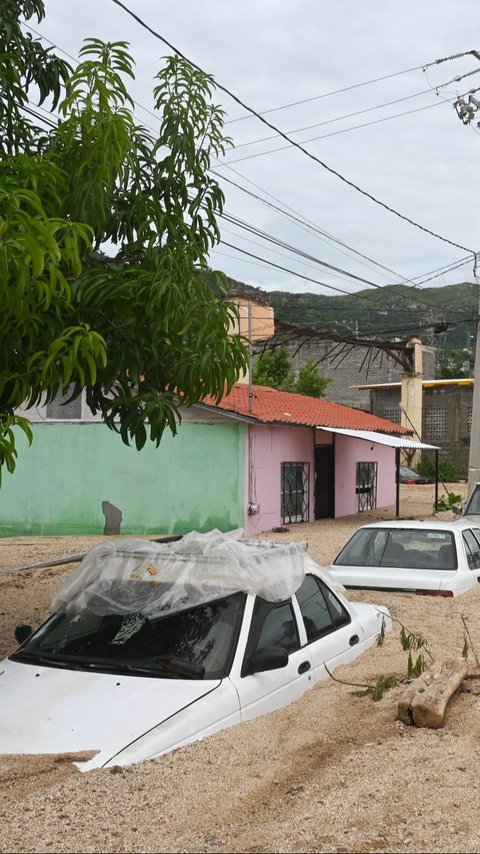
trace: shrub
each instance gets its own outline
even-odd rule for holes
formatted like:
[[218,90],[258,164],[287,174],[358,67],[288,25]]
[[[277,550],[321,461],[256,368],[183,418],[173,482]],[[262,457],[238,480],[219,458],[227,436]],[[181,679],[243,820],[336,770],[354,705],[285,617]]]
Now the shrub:
[[[450,457],[444,457],[439,459],[439,480],[443,482],[454,483],[458,481],[458,471],[455,463]],[[433,478],[435,477],[435,461],[432,456],[424,454],[419,468],[419,472],[426,477]]]

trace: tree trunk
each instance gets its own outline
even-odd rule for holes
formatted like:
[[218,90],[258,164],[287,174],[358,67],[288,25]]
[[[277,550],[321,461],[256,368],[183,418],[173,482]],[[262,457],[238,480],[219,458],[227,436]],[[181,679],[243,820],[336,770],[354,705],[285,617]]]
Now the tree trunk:
[[404,724],[435,728],[441,727],[443,723],[446,707],[450,698],[458,688],[468,672],[468,665],[464,659],[452,658],[432,664],[422,675],[409,684],[398,702],[398,717]]

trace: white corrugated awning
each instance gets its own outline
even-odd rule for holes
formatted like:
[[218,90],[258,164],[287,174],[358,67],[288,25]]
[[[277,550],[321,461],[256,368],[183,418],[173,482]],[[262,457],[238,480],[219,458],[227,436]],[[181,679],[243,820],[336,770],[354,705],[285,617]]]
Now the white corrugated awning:
[[371,443],[376,443],[386,445],[397,448],[402,448],[416,450],[440,450],[439,446],[432,445],[414,441],[407,439],[402,436],[397,436],[378,433],[374,431],[368,431],[317,426],[317,429],[333,433],[349,436],[367,441]]

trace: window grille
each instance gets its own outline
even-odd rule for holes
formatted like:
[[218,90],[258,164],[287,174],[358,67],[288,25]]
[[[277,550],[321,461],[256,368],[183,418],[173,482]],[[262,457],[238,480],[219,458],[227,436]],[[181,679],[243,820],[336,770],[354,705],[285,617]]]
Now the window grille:
[[394,423],[401,423],[401,413],[399,407],[392,407],[390,408],[385,408],[383,413],[383,417],[388,420]]
[[357,511],[360,512],[376,508],[377,498],[377,462],[358,462],[356,466],[356,483],[357,505]]
[[304,522],[309,520],[309,463],[304,463],[286,462],[281,464],[281,509],[282,523],[287,524],[298,522]]
[[442,439],[446,438],[447,417],[447,412],[446,408],[432,408],[425,411],[424,420],[424,435],[425,439]]
[[467,434],[466,432],[467,438],[471,436],[472,421],[473,411],[473,407],[468,405],[467,410]]

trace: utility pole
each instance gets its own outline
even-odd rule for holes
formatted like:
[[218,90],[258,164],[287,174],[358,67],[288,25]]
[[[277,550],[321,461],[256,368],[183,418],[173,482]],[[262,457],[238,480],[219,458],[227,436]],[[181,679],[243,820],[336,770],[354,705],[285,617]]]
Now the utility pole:
[[[469,454],[468,481],[468,495],[469,497],[475,484],[480,481],[480,322],[480,287],[479,290],[479,306],[476,324],[476,340],[473,399]],[[475,89],[469,93],[468,101],[463,97],[458,98],[454,105],[458,116],[464,125],[469,125],[475,118],[477,113],[480,109],[480,101],[472,95],[479,90]],[[477,270],[480,259],[480,253],[475,253],[474,268],[474,278],[479,286],[479,278],[477,274]],[[472,51],[473,55],[480,61],[480,52]],[[475,123],[480,127],[480,122]]]
[[[472,417],[471,423],[469,457],[468,484],[468,496],[470,495],[474,486],[480,479],[480,325],[479,321],[480,313],[480,295],[479,297],[479,315],[477,316],[476,331],[476,341],[473,396]],[[478,253],[475,258],[475,276],[478,285],[478,280],[476,274],[476,269],[479,258]]]

